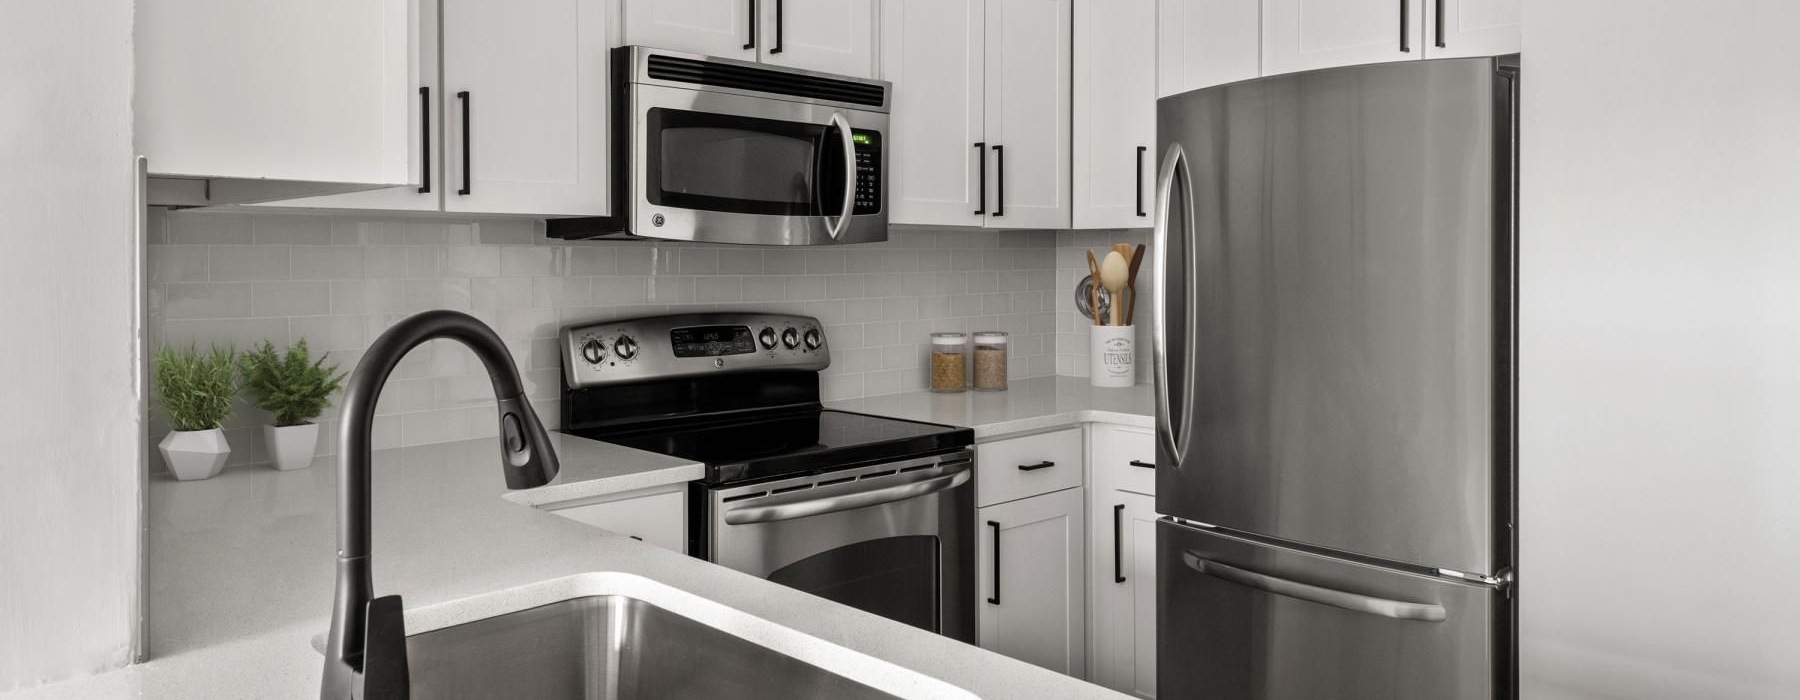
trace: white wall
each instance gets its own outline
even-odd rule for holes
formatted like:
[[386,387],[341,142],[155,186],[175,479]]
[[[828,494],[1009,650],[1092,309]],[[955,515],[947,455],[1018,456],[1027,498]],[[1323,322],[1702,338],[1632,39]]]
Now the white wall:
[[64,0],[57,2],[6,2],[0,9],[0,216],[0,390],[0,691],[121,666],[128,661],[136,591],[139,415],[134,387],[132,145],[132,3],[118,0]]
[[1800,696],[1800,367],[1800,44],[1800,4],[1789,0],[1526,0],[1523,52],[1521,567],[1523,698],[1767,698]]

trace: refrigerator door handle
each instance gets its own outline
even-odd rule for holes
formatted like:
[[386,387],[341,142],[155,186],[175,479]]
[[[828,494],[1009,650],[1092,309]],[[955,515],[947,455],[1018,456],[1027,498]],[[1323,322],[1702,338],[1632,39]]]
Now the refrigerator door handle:
[[[1184,396],[1182,403],[1184,420],[1177,421],[1172,409],[1171,388],[1168,373],[1167,300],[1170,289],[1175,283],[1169,274],[1168,252],[1170,205],[1178,172],[1182,181],[1182,210],[1185,221],[1183,230],[1191,235],[1194,229],[1192,182],[1185,151],[1180,143],[1172,143],[1164,155],[1159,175],[1151,250],[1154,258],[1153,265],[1163,291],[1153,296],[1154,310],[1152,324],[1153,384],[1158,418],[1157,438],[1173,459],[1172,465],[1179,469],[1189,437],[1185,417],[1191,415]],[[1184,378],[1193,377],[1192,352],[1184,352]],[[1185,307],[1190,313],[1193,307],[1187,285],[1183,285],[1184,300],[1190,301]],[[1179,424],[1182,434],[1178,436],[1175,429]],[[1184,349],[1192,344],[1183,342]]]
[[1447,618],[1447,612],[1441,605],[1390,600],[1307,584],[1230,566],[1206,559],[1191,551],[1184,551],[1182,557],[1187,566],[1199,572],[1222,580],[1265,592],[1343,609],[1392,619],[1441,622]]

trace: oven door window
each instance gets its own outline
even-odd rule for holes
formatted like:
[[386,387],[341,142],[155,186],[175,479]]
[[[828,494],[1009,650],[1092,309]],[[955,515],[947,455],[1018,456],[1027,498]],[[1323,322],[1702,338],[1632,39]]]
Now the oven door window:
[[788,216],[834,216],[843,211],[844,161],[842,138],[831,125],[652,107],[647,113],[646,194],[650,204],[693,210]]
[[817,554],[777,570],[769,576],[770,580],[837,602],[937,633],[942,633],[939,612],[939,542],[936,536],[914,535],[892,537],[860,542]]

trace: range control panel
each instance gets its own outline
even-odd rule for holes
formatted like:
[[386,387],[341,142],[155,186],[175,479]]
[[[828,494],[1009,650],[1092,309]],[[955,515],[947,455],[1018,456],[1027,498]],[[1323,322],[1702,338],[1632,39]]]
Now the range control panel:
[[777,369],[823,370],[830,365],[829,347],[818,319],[799,315],[751,313],[705,313],[641,317],[565,327],[561,333],[564,379],[571,390],[611,384],[732,372]]

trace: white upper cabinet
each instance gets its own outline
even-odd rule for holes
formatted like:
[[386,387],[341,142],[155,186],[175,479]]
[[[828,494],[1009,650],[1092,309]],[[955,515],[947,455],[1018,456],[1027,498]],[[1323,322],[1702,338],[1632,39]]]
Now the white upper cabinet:
[[760,59],[769,64],[867,78],[876,76],[876,0],[760,0],[764,36],[768,39],[759,43]]
[[1260,76],[1262,56],[1262,3],[1258,0],[1158,0],[1157,49],[1158,53],[1157,94],[1161,97]]
[[598,0],[443,0],[446,160],[445,211],[548,216],[605,215],[609,210],[607,115],[608,84],[605,4]]
[[881,4],[881,77],[894,84],[890,118],[890,143],[905,144],[884,154],[889,160],[888,204],[890,223],[950,226],[981,226],[984,221],[981,171],[988,157],[984,136],[985,45],[983,0],[896,0]]
[[1427,0],[1425,13],[1428,38],[1424,54],[1426,58],[1443,58],[1485,56],[1513,53],[1520,51],[1520,0]]
[[[985,139],[988,149],[988,201],[986,226],[995,228],[1062,229],[1070,226],[1071,54],[1071,0],[987,0],[985,24],[986,48]],[[908,99],[896,90],[896,99]]]
[[136,5],[136,144],[154,175],[388,185],[420,183],[420,37],[417,4],[408,0],[154,0]]
[[743,60],[757,60],[762,37],[758,35],[763,23],[755,0],[618,0],[621,4],[624,43]]
[[1156,46],[1150,38],[1156,36],[1157,0],[1075,0],[1073,33],[1072,224],[1073,229],[1150,227],[1155,154]]
[[1268,75],[1338,66],[1418,59],[1424,56],[1424,0],[1263,0],[1263,74]]

